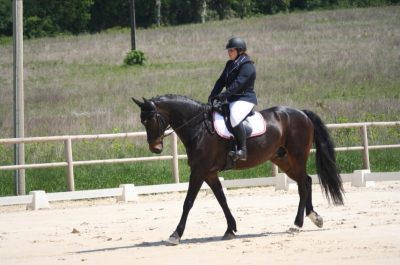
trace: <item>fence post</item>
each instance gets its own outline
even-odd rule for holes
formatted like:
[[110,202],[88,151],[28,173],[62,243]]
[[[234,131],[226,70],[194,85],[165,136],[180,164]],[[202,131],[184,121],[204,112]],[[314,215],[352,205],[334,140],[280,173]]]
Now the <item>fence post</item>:
[[368,142],[367,125],[363,125],[360,129],[362,138],[363,152],[363,165],[364,169],[370,169],[369,152]]
[[275,177],[277,176],[279,172],[278,167],[278,166],[273,163],[272,164],[272,176]]
[[72,153],[72,143],[71,138],[69,138],[64,141],[65,150],[65,154],[67,165],[67,187],[68,191],[73,191],[75,190],[74,177],[73,160]]
[[172,155],[172,163],[173,175],[173,179],[175,183],[179,183],[179,174],[178,155],[178,148],[177,146],[178,138],[175,132],[173,132],[172,135],[171,139]]

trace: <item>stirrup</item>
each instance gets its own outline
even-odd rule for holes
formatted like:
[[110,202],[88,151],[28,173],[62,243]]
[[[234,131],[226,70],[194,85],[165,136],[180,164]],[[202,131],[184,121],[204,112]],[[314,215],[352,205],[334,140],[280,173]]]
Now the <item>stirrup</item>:
[[238,151],[231,151],[229,152],[229,156],[231,156],[234,162],[239,161],[237,160],[246,161],[247,159],[247,155],[246,151],[240,150],[236,150]]

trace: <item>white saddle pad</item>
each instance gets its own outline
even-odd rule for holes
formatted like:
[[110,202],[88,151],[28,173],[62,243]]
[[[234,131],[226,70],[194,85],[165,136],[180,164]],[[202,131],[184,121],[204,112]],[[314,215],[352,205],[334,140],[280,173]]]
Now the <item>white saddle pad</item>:
[[[248,138],[258,136],[264,134],[266,130],[266,123],[263,117],[259,112],[255,112],[255,114],[246,118],[247,122],[248,121],[252,128],[252,133],[248,137]],[[214,111],[213,116],[214,128],[218,135],[224,138],[230,139],[230,138],[234,136],[231,134],[227,128],[223,117],[220,113]]]

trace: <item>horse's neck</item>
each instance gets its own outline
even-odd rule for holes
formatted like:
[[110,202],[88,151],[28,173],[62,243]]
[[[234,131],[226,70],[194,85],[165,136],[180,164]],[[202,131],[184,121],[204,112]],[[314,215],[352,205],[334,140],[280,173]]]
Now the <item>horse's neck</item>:
[[165,102],[161,107],[163,113],[167,116],[168,122],[172,128],[178,135],[181,140],[186,147],[186,144],[190,143],[195,135],[193,134],[194,130],[198,134],[200,130],[196,127],[201,126],[200,118],[201,120],[203,111],[204,113],[204,108],[200,105],[196,105],[195,103],[187,102],[171,102],[167,103]]
[[183,125],[183,124],[188,122],[194,117],[199,114],[202,110],[201,106],[197,106],[193,105],[189,102],[188,103],[184,102],[164,102],[161,104],[161,110],[167,117],[169,123],[173,129],[177,129],[175,128]]

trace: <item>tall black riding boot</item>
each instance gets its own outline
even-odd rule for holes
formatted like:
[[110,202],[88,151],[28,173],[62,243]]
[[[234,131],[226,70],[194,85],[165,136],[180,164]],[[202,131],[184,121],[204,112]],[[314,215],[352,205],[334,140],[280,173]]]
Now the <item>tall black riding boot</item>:
[[233,132],[235,136],[237,143],[237,150],[235,154],[235,159],[233,160],[247,160],[247,149],[246,140],[247,136],[246,135],[246,131],[244,127],[243,122],[241,122],[235,127],[233,127]]

